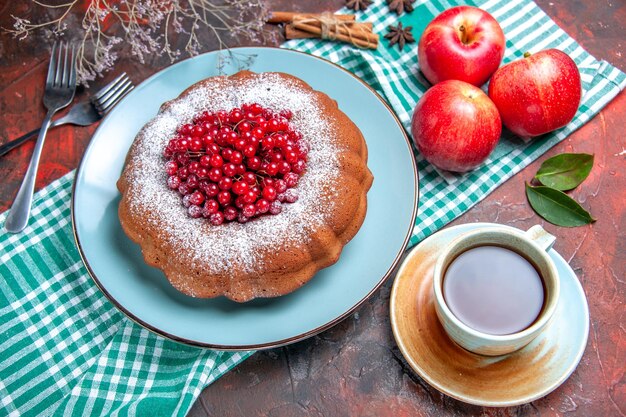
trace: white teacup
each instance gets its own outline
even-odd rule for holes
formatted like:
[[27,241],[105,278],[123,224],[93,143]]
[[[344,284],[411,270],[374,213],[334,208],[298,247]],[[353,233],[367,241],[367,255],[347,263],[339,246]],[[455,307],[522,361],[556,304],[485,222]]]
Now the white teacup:
[[[560,287],[558,273],[553,262],[547,253],[555,241],[555,237],[547,233],[541,226],[537,225],[524,232],[509,228],[497,226],[472,230],[457,237],[441,252],[435,265],[433,282],[434,288],[436,313],[445,330],[452,340],[467,350],[479,354],[493,356],[511,353],[527,345],[545,329],[554,315],[558,303]],[[515,333],[503,335],[488,334],[470,327],[457,318],[447,304],[444,296],[443,283],[448,266],[462,253],[474,247],[493,245],[509,249],[530,260],[543,280],[544,302],[537,318],[529,327]]]

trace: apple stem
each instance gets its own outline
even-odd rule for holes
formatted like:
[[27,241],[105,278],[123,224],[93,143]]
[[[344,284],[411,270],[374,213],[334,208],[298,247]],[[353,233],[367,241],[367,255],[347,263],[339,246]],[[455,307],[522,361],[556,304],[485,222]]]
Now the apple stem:
[[530,57],[532,54],[530,52],[526,51],[525,53],[524,51],[523,57],[526,58]]
[[461,31],[461,41],[463,44],[467,44],[468,42],[466,29],[464,25],[462,25],[459,28],[460,33]]

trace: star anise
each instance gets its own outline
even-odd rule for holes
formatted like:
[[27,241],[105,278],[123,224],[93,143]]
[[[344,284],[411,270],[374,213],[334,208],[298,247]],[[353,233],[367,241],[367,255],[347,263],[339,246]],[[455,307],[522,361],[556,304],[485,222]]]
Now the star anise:
[[403,50],[406,43],[411,43],[416,42],[411,32],[413,26],[403,27],[400,21],[397,26],[388,26],[388,33],[384,37],[389,40],[389,47],[391,47],[397,43],[401,52]]
[[361,11],[367,9],[372,2],[371,0],[347,0],[346,5],[349,8],[356,11]]
[[390,10],[395,11],[395,13],[399,15],[404,12],[411,13],[414,9],[413,4],[416,0],[387,0],[388,5]]

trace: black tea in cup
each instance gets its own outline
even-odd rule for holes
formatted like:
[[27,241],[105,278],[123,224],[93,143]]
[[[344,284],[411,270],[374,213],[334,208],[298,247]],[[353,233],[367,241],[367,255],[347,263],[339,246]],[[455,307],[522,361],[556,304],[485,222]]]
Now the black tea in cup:
[[454,315],[462,322],[477,331],[493,335],[505,335],[520,332],[532,325],[538,317],[544,305],[544,285],[543,280],[536,267],[523,256],[514,251],[504,247],[493,245],[485,245],[468,249],[457,256],[448,266],[445,272],[443,282],[443,295],[446,303]]

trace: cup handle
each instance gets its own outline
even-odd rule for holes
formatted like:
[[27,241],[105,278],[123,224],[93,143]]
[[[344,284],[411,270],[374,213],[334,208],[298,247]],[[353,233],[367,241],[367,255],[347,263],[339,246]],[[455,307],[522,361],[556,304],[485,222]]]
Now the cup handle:
[[525,234],[532,240],[542,248],[547,251],[551,249],[556,240],[556,237],[548,233],[543,227],[539,225],[535,225],[526,231]]

